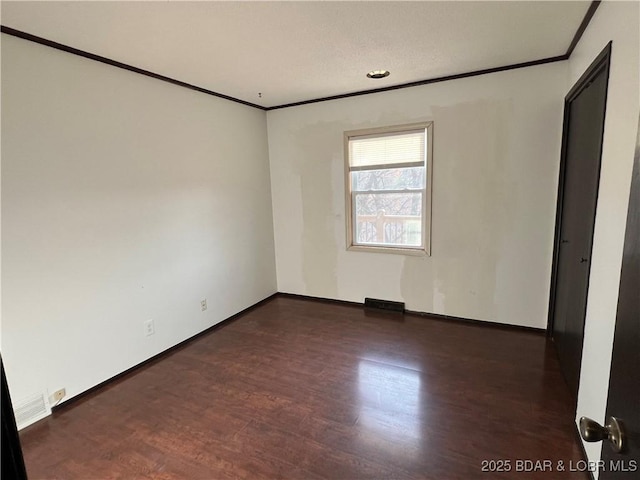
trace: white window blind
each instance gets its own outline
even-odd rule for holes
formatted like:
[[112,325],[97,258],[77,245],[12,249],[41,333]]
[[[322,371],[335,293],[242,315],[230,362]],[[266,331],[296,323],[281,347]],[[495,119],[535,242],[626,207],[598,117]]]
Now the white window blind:
[[373,169],[407,167],[424,165],[425,161],[426,143],[425,129],[398,133],[389,133],[382,135],[370,135],[349,138],[349,166],[351,171]]

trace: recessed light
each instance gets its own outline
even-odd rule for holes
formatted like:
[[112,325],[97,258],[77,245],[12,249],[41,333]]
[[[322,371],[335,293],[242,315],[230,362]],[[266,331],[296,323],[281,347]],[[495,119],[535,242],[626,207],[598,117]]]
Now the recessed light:
[[367,72],[367,77],[370,78],[374,79],[378,79],[386,77],[390,75],[390,72],[387,70],[374,70],[368,73]]

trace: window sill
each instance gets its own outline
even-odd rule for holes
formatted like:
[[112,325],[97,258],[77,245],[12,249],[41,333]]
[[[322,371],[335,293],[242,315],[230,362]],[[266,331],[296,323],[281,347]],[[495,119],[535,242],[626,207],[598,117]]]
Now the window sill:
[[379,253],[396,254],[410,256],[430,256],[430,253],[423,248],[411,248],[391,247],[375,246],[355,245],[351,245],[347,247],[348,251],[362,252],[373,253]]

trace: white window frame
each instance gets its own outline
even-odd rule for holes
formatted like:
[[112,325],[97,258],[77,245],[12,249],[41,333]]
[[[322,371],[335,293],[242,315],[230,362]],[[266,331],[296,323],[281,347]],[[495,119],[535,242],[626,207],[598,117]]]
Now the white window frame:
[[[346,226],[347,250],[354,251],[387,253],[418,256],[431,255],[431,215],[432,205],[433,121],[419,123],[382,127],[344,132],[345,199],[346,211]],[[418,247],[408,246],[388,246],[377,244],[359,244],[354,242],[355,211],[354,192],[352,192],[351,172],[359,169],[350,167],[350,154],[349,143],[351,138],[369,136],[382,136],[386,134],[399,133],[420,130],[424,129],[426,137],[425,160],[425,173],[426,177],[424,187],[421,191],[423,196],[422,227],[422,245]]]

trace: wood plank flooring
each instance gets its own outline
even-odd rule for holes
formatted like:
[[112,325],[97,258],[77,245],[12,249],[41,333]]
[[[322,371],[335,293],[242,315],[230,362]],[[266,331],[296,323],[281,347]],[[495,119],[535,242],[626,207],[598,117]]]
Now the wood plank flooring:
[[[29,479],[94,479],[447,479],[503,478],[532,479],[587,478],[583,472],[556,471],[557,461],[579,465],[582,455],[574,434],[572,402],[551,344],[540,334],[391,313],[366,313],[362,308],[278,296],[231,322],[58,411],[54,415],[20,432]],[[516,472],[516,460],[552,460],[554,472]],[[482,460],[510,460],[510,472],[482,472]]]

